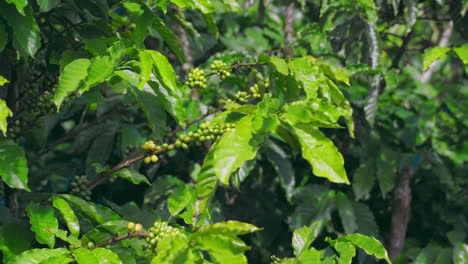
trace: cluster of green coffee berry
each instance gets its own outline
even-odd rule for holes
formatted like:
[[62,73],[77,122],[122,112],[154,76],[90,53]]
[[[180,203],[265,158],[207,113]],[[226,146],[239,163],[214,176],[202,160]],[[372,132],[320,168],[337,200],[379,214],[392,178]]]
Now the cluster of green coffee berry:
[[71,184],[71,194],[74,195],[78,196],[86,200],[90,200],[91,192],[87,186],[87,185],[89,181],[88,177],[85,175],[81,175],[83,176],[75,176],[72,181]]
[[210,69],[219,76],[222,81],[231,75],[231,71],[230,67],[228,67],[226,63],[220,60],[216,60],[210,65]]
[[188,74],[187,82],[186,80],[185,85],[186,85],[192,88],[200,87],[201,88],[206,88],[207,86],[207,79],[205,75],[205,71],[199,68],[192,68]]
[[145,248],[154,252],[156,248],[159,241],[160,241],[167,237],[174,236],[181,233],[182,232],[178,229],[169,225],[168,226],[168,222],[156,221],[153,226],[149,230],[149,235],[146,239],[146,241]]
[[156,154],[164,151],[171,150],[176,148],[180,148],[185,150],[189,148],[189,144],[193,143],[200,146],[202,142],[207,141],[214,140],[220,137],[225,133],[231,130],[235,127],[235,123],[210,124],[209,122],[204,122],[199,125],[198,129],[194,132],[188,132],[188,133],[179,135],[173,144],[169,144],[165,143],[158,145],[152,140],[146,141],[141,147],[142,150],[146,152],[144,162],[148,164],[152,162],[157,162],[160,160]]

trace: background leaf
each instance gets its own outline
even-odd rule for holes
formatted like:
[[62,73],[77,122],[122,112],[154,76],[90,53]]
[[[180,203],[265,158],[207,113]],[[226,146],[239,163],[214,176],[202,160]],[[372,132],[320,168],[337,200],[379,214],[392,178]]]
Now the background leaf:
[[10,140],[0,138],[0,175],[4,182],[13,188],[23,189],[29,191],[31,191],[27,185],[28,179],[28,172],[27,161],[23,149]]

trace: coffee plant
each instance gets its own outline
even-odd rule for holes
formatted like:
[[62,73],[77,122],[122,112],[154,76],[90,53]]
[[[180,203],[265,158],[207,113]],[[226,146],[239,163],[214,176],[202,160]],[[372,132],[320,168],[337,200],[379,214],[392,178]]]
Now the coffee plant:
[[309,1],[235,0],[125,0],[0,0],[0,207],[0,262],[6,264],[25,263],[153,263],[272,263],[276,264],[427,263],[468,263],[466,193],[467,177],[467,78],[468,48],[466,41],[467,4],[462,1],[367,0]]

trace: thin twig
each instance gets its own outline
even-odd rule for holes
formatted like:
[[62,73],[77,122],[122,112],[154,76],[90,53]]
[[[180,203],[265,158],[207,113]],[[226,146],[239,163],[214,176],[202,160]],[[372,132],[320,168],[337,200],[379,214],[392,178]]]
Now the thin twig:
[[74,137],[84,131],[88,129],[105,121],[110,118],[116,114],[123,112],[126,109],[136,104],[136,102],[129,104],[116,109],[105,115],[101,117],[96,119],[90,123],[80,128],[74,130],[58,140],[56,142],[49,146],[38,154],[34,160],[28,161],[28,166],[30,166],[38,161],[46,154],[52,150],[59,145],[63,143],[69,139]]
[[120,241],[133,238],[136,237],[140,239],[145,238],[149,236],[149,234],[142,232],[138,232],[136,233],[128,233],[127,235],[115,237],[107,241],[96,245],[95,248],[102,247],[104,247],[108,245],[113,245]]
[[[137,157],[134,157],[144,151],[139,150],[132,153],[126,158],[109,170],[103,173],[98,177],[91,181],[87,185],[88,189],[91,190],[107,180],[111,175],[118,171],[129,167],[133,164],[145,158],[145,155],[141,155]],[[224,108],[224,104],[215,109],[205,114],[194,120],[187,122],[187,127],[198,122],[212,114]],[[179,127],[170,133],[171,137],[172,136],[181,131],[185,129],[184,127]],[[166,150],[158,150],[153,152],[155,155],[163,152]]]

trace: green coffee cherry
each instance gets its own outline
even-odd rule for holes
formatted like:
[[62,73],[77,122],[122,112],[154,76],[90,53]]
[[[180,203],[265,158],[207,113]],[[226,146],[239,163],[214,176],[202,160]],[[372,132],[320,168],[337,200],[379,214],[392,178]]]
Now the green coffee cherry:
[[149,230],[149,235],[146,239],[146,243],[145,247],[149,250],[155,250],[157,246],[158,242],[167,237],[174,236],[178,234],[181,234],[181,231],[175,227],[169,226],[167,222],[162,222],[158,221],[154,223],[154,225]]
[[135,226],[134,230],[136,231],[134,232],[141,232],[143,228],[143,226],[139,223],[138,222]]
[[71,189],[71,194],[82,198],[86,200],[90,200],[91,192],[87,186],[88,182],[89,184],[89,178],[85,175],[81,175],[83,176],[75,176],[72,181],[70,185]]
[[220,79],[223,80],[230,76],[231,74],[231,70],[227,65],[227,64],[220,60],[216,60],[210,65],[210,69],[218,75],[219,75]]
[[136,223],[130,222],[129,222],[127,226],[128,231],[130,231],[130,232],[135,230],[136,225],[134,224]]
[[196,87],[205,88],[207,87],[207,79],[206,79],[204,70],[197,68],[192,68],[188,74],[187,82],[186,80],[185,85],[186,85],[192,88],[198,88]]

